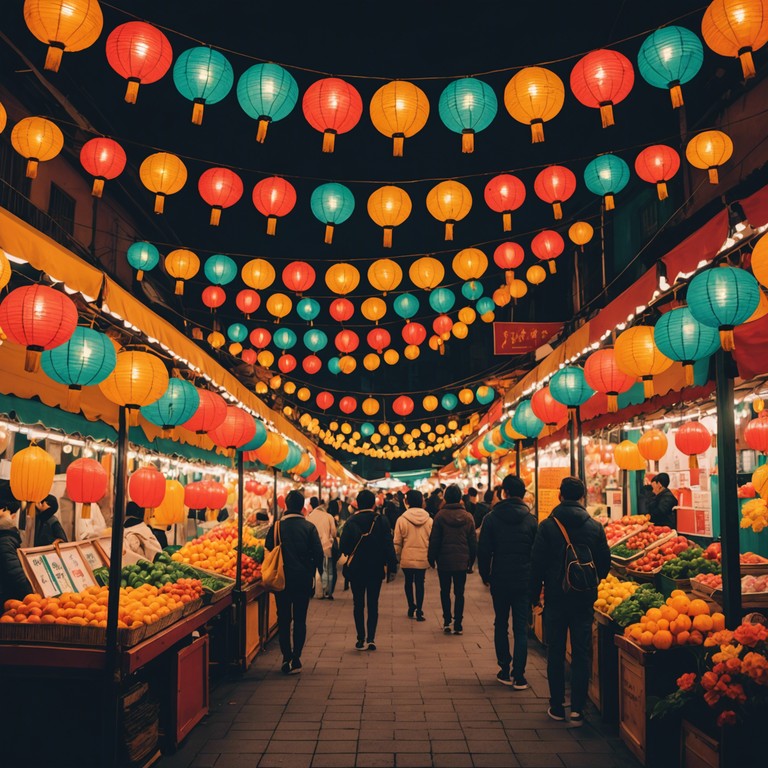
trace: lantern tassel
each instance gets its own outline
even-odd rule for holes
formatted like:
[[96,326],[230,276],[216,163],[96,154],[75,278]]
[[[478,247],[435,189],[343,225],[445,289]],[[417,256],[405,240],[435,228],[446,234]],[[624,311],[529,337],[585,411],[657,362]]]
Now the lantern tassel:
[[747,79],[754,77],[756,73],[752,54],[752,50],[749,46],[740,50],[738,54],[741,63],[743,76]]
[[176,280],[175,285],[175,295],[183,295],[184,293],[184,280]]
[[60,66],[64,50],[64,44],[59,42],[51,42],[47,50],[46,57],[43,69],[55,72],[59,71]]
[[275,235],[276,229],[277,217],[272,215],[267,217],[267,229],[266,231],[267,235]]
[[643,381],[644,397],[647,399],[653,397],[655,393],[654,388],[652,376],[643,377]]
[[334,153],[336,131],[332,129],[326,129],[323,134],[322,153]]
[[717,167],[708,167],[709,182],[712,184],[719,184],[719,177]]
[[394,133],[393,136],[393,156],[398,157],[402,157],[404,148],[404,139],[405,137],[403,133]]
[[541,143],[545,141],[544,132],[543,120],[539,119],[535,119],[530,123],[531,129],[532,143]]
[[135,406],[126,406],[126,410],[127,422],[128,426],[138,426],[139,408]]
[[454,222],[449,219],[445,224],[445,241],[453,241],[453,234]]
[[34,520],[36,513],[36,502],[28,502],[27,511],[27,515],[30,520]]
[[66,411],[75,413],[79,410],[81,393],[81,387],[77,385],[73,385],[68,388],[67,397],[64,408]]
[[599,105],[602,124],[602,127],[605,128],[614,125],[613,106],[611,102],[604,102]]
[[618,394],[607,394],[607,402],[608,412],[613,413],[618,412]]
[[144,274],[144,270],[138,270],[137,273],[136,277],[138,282],[144,281],[143,280]]
[[201,125],[202,123],[204,111],[204,102],[200,99],[195,99],[193,105],[192,116],[191,120],[193,124],[197,125]]
[[33,179],[37,178],[37,174],[39,162],[36,158],[29,158],[26,168],[26,178]]
[[81,519],[85,520],[91,518],[91,502],[83,503],[81,513]]
[[25,365],[25,371],[30,372],[38,372],[40,365],[40,360],[42,351],[42,347],[35,347],[31,346],[26,348]]
[[462,132],[462,153],[466,153],[468,154],[474,152],[474,130],[470,129],[464,129]]
[[165,193],[157,193],[155,198],[154,209],[154,214],[164,214],[164,207]]
[[511,212],[505,212],[502,214],[503,224],[503,231],[507,232],[512,231],[512,217]]
[[124,99],[128,104],[136,104],[140,82],[137,78],[129,78],[128,80],[127,87]]
[[673,108],[678,108],[684,105],[684,101],[681,86],[679,82],[674,82],[670,87],[670,95]]
[[219,206],[212,206],[211,213],[209,223],[212,226],[219,226],[221,217],[222,208]]
[[611,193],[606,194],[604,199],[605,201],[605,210],[615,210],[615,202],[614,195]]
[[441,341],[439,345],[439,353],[440,355],[444,355],[445,353],[445,344]]
[[259,143],[264,143],[266,138],[268,126],[271,119],[263,116],[259,118],[258,122],[256,140]]
[[144,512],[144,522],[145,524],[149,524],[151,519],[151,510],[147,507]]
[[93,184],[92,189],[92,196],[99,198],[101,198],[103,193],[104,185],[104,181],[105,181],[103,177],[96,177]]
[[327,244],[331,244],[333,239],[334,227],[334,223],[327,223],[326,225],[324,241]]
[[562,219],[562,206],[560,201],[553,202],[553,206],[554,220],[558,220]]
[[511,286],[511,285],[514,280],[514,270],[506,270],[505,273],[505,281],[507,286]]
[[549,259],[548,262],[549,270],[550,274],[556,274],[557,271],[556,262],[554,259]]
[[698,459],[696,454],[694,454],[689,456],[689,468],[692,469],[698,469],[699,467]]
[[668,192],[666,183],[662,181],[656,183],[658,198],[659,200],[663,200],[668,198]]
[[685,382],[686,386],[692,386],[694,383],[694,368],[692,364],[687,363],[683,365],[685,378]]
[[720,335],[721,345],[724,351],[730,352],[735,350],[735,342],[734,333],[732,328],[724,328],[720,330]]
[[393,227],[389,226],[385,226],[383,229],[383,247],[390,248],[392,247]]

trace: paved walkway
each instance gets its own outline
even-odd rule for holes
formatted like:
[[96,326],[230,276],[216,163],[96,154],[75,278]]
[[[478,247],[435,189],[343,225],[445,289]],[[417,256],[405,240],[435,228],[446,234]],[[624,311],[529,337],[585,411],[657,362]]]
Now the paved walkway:
[[639,767],[614,732],[603,729],[593,708],[586,711],[589,722],[579,729],[547,718],[548,694],[543,651],[535,639],[531,639],[527,676],[531,689],[519,692],[497,683],[491,601],[476,572],[468,577],[466,613],[463,636],[443,635],[436,573],[427,572],[425,623],[407,619],[402,575],[382,589],[376,652],[356,652],[350,591],[343,592],[341,576],[335,601],[313,600],[310,607],[302,675],[284,676],[279,671],[281,659],[276,637],[255,660],[247,674],[232,682],[222,683],[213,691],[210,715],[196,727],[176,754],[162,759],[158,768],[317,768],[392,767],[477,768],[535,766],[550,768],[633,768]]

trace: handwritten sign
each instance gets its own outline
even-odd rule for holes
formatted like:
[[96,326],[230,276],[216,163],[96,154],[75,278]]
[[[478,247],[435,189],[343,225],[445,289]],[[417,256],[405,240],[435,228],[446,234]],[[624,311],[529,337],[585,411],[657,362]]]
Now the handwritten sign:
[[547,343],[562,327],[562,323],[509,322],[494,322],[494,355],[518,355],[534,351],[539,347]]

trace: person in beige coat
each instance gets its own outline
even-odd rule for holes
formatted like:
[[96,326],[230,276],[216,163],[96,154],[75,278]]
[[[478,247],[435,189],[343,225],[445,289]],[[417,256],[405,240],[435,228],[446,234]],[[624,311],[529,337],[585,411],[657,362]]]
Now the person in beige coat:
[[335,582],[333,575],[335,568],[335,563],[333,559],[333,546],[337,533],[336,521],[323,504],[321,500],[314,496],[309,500],[312,511],[308,514],[306,519],[316,527],[324,553],[323,573],[319,579],[316,575],[315,596],[320,598],[333,600],[333,589]]
[[433,522],[428,512],[423,508],[424,502],[422,492],[415,490],[409,490],[406,495],[407,510],[397,519],[394,534],[394,547],[405,577],[405,592],[408,604],[408,617],[421,622],[425,621],[422,608],[424,596],[425,573],[429,566],[428,557],[429,540]]

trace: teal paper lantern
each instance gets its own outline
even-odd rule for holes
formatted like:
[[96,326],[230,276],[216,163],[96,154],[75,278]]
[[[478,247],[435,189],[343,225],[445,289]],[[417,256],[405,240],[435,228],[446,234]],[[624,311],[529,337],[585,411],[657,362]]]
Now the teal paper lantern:
[[657,322],[654,328],[654,342],[661,352],[669,358],[683,363],[687,385],[693,385],[694,381],[693,362],[713,355],[720,348],[720,337],[717,329],[699,322],[687,307],[680,307],[664,313]]
[[760,289],[757,281],[752,274],[740,268],[728,267],[715,267],[707,270],[695,276],[689,284],[687,294],[688,308],[695,319],[707,326],[719,329],[722,348],[727,351],[732,351],[735,345],[733,333],[734,327],[748,320],[758,307],[760,300]]
[[326,333],[321,330],[313,328],[305,332],[303,339],[304,345],[310,350],[315,353],[323,349],[327,346],[328,340]]
[[360,429],[361,435],[365,437],[369,437],[374,434],[375,428],[373,424],[369,422],[365,422],[361,424]]
[[492,436],[490,432],[482,438],[482,448],[489,453],[494,453],[500,446],[495,445],[492,440]]
[[515,431],[524,436],[530,438],[537,438],[544,427],[544,422],[539,419],[534,413],[529,398],[519,403],[512,417],[512,426]]
[[202,46],[186,50],[180,54],[173,67],[173,78],[175,86],[181,95],[193,102],[192,122],[198,125],[202,123],[204,107],[207,104],[214,104],[225,98],[232,88],[234,81],[233,68],[225,56],[218,51],[208,47]]
[[248,337],[248,331],[246,326],[240,323],[234,323],[229,326],[227,330],[227,337],[233,342],[241,343]]
[[471,280],[464,283],[461,290],[463,297],[470,301],[476,301],[482,297],[484,289],[482,283],[478,280]]
[[311,477],[315,472],[317,468],[316,458],[310,453],[310,465],[305,471],[301,473],[301,477],[307,479]]
[[253,438],[239,449],[240,451],[244,452],[258,449],[267,441],[267,430],[263,422],[259,418],[254,418],[255,429],[255,433]]
[[604,198],[606,210],[613,210],[615,205],[614,195],[618,193],[625,188],[630,178],[630,169],[626,162],[618,156],[608,153],[594,158],[586,167],[584,171],[584,178],[585,184],[590,191]]
[[296,307],[297,314],[305,321],[310,322],[314,320],[319,314],[321,308],[319,302],[310,298],[302,298],[297,302]]
[[228,256],[221,254],[216,254],[207,258],[204,264],[204,274],[211,284],[218,285],[225,285],[230,283],[238,276],[238,268],[236,262]]
[[496,307],[495,301],[489,297],[481,297],[476,303],[476,310],[479,315],[484,315],[490,312],[494,312]]
[[144,241],[140,241],[132,244],[127,250],[127,260],[131,267],[137,270],[137,281],[143,281],[144,272],[150,271],[158,265],[160,258],[160,254],[157,248],[151,243]]
[[302,454],[302,450],[294,443],[288,440],[288,453],[285,459],[274,466],[279,470],[289,472],[297,466],[301,460]]
[[451,411],[455,409],[458,403],[458,399],[456,395],[452,393],[447,393],[442,396],[441,400],[441,404],[444,410]]
[[282,350],[286,350],[292,348],[297,342],[297,336],[291,329],[283,327],[274,332],[272,340],[275,346]]
[[493,387],[482,385],[477,388],[475,392],[475,396],[478,403],[482,405],[490,404],[494,400],[496,393]]
[[448,313],[454,306],[456,299],[455,294],[449,288],[439,287],[432,290],[429,294],[429,304],[432,309],[439,314]]
[[549,391],[554,400],[570,408],[575,408],[586,402],[595,392],[586,381],[583,369],[576,366],[565,366],[556,372],[552,377],[549,383]]
[[465,459],[467,465],[470,466],[480,463],[480,460],[470,455],[467,455]]
[[468,77],[451,82],[442,92],[439,99],[439,116],[449,130],[462,134],[462,153],[470,153],[474,152],[474,134],[488,127],[496,116],[498,109],[498,102],[495,93],[491,87],[479,79]]
[[409,320],[416,315],[419,310],[419,301],[417,297],[408,293],[404,293],[397,296],[393,302],[393,308],[396,314],[403,319]]
[[169,430],[188,421],[197,411],[200,401],[199,393],[196,387],[188,381],[176,378],[171,378],[165,393],[156,401],[148,405],[142,406],[140,410],[145,419],[165,430]]
[[353,193],[345,186],[339,183],[331,182],[319,186],[313,190],[310,200],[310,206],[313,214],[318,220],[326,225],[324,242],[328,244],[332,243],[334,229],[336,225],[342,223],[348,219],[354,210],[355,202]]
[[638,53],[638,68],[643,79],[654,87],[669,89],[673,108],[678,108],[684,104],[681,85],[691,80],[700,70],[704,57],[703,45],[697,35],[686,28],[672,25],[658,29],[650,34],[643,42]]
[[335,375],[337,375],[341,372],[339,358],[337,357],[333,357],[328,360],[327,365],[329,372]]
[[237,89],[237,97],[241,107],[248,116],[258,121],[256,140],[262,144],[265,140],[269,123],[278,121],[286,117],[294,108],[298,100],[299,90],[296,81],[288,71],[279,65],[271,63],[255,64],[245,71],[238,80]]

